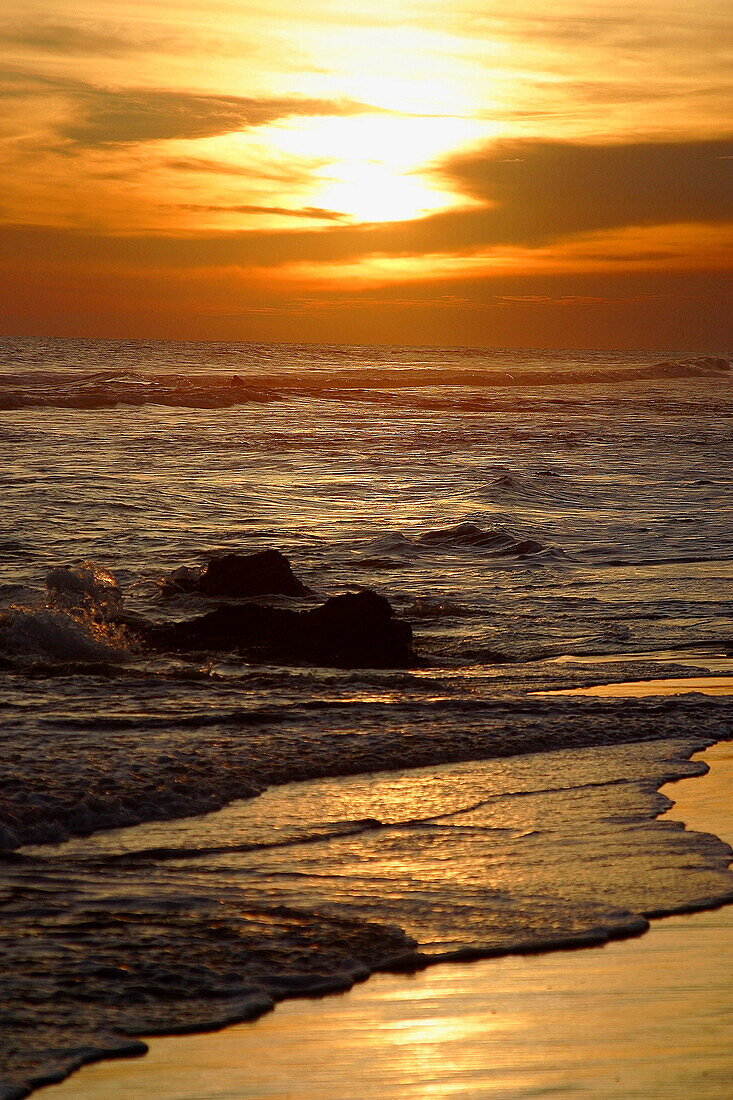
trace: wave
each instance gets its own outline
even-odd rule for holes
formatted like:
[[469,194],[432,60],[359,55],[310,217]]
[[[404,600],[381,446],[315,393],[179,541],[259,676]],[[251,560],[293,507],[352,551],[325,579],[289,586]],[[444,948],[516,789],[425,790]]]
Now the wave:
[[147,846],[145,835],[108,837],[59,850],[28,851],[4,862],[4,885],[13,902],[2,910],[6,963],[0,975],[4,1025],[0,1095],[18,1096],[91,1058],[130,1052],[135,1035],[207,1029],[258,1015],[286,997],[341,991],[378,969],[413,970],[441,961],[590,946],[643,933],[654,916],[718,905],[733,898],[733,876],[726,870],[731,850],[716,838],[653,819],[670,802],[657,792],[662,782],[705,770],[687,759],[702,741],[676,739],[652,745],[625,746],[604,754],[568,752],[510,761],[451,765],[438,771],[371,773],[368,780],[330,780],[282,789],[216,816],[160,829],[161,847]]
[[426,596],[414,598],[410,604],[408,610],[411,618],[422,619],[467,618],[479,613],[475,610],[467,607],[449,598],[439,596],[435,597]]
[[483,529],[474,523],[466,522],[446,528],[430,531],[420,536],[418,540],[420,545],[432,548],[453,549],[468,547],[487,550],[499,556],[511,556],[522,557],[540,555],[550,552],[552,548],[532,538],[518,539],[500,529]]
[[[107,663],[119,657],[124,647],[122,632],[116,621],[122,609],[122,593],[115,577],[107,570],[91,561],[72,566],[56,566],[47,572],[45,606],[41,608],[11,604],[0,612],[0,656],[4,663],[23,665],[72,665]],[[15,592],[10,588],[7,595],[13,596]]]
[[[509,369],[478,367],[425,366],[318,369],[220,374],[145,373],[113,370],[82,374],[66,371],[4,372],[0,373],[0,410],[42,407],[92,409],[153,405],[210,409],[302,398],[438,405],[445,401],[445,391],[488,391],[507,388],[566,387],[683,380],[711,380],[729,377],[732,362],[724,358],[695,357],[659,362],[645,366],[534,368],[520,367]],[[408,396],[405,391],[422,391]],[[423,395],[426,390],[433,391],[427,398]]]
[[5,661],[20,664],[50,664],[66,666],[81,664],[107,663],[120,655],[119,639],[115,639],[111,636],[105,639],[91,623],[83,621],[65,612],[48,609],[37,611],[18,609],[0,611],[0,657]]
[[76,566],[61,566],[53,568],[47,573],[46,586],[50,605],[54,607],[91,613],[96,617],[106,618],[119,612],[122,606],[122,593],[116,578],[107,570],[94,563],[86,561]]
[[[65,721],[41,725],[42,737],[17,749],[13,783],[5,785],[0,803],[0,849],[15,849],[21,845],[54,843],[95,832],[210,813],[236,800],[250,798],[267,787],[317,778],[426,767],[453,761],[501,758],[587,746],[613,745],[695,735],[702,728],[721,738],[728,736],[731,706],[724,697],[691,696],[658,700],[599,701],[588,698],[531,698],[511,701],[499,695],[492,700],[448,698],[399,703],[362,700],[334,705],[323,699],[308,707],[294,705],[251,710],[218,708],[210,715],[201,707],[180,717],[154,710],[149,719],[138,714],[133,732],[123,712],[115,719],[71,714]],[[147,741],[136,739],[135,759],[129,760],[130,732],[147,733]],[[79,774],[66,765],[83,753],[84,767]]]
[[34,550],[30,547],[19,540],[15,539],[0,539],[0,557],[12,559],[21,559],[32,558],[34,555]]
[[463,522],[451,526],[427,531],[415,537],[409,537],[399,532],[391,532],[372,541],[363,549],[363,557],[359,560],[364,564],[391,564],[393,559],[418,557],[422,554],[439,551],[479,550],[497,558],[509,558],[528,559],[549,558],[558,559],[566,556],[562,550],[530,537],[518,537],[499,527],[483,528],[472,522]]

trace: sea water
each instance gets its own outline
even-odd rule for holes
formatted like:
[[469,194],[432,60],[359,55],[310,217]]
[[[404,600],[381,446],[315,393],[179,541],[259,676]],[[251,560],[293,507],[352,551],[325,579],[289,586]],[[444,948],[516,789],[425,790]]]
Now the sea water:
[[[263,1011],[284,996],[344,988],[381,967],[416,967],[438,959],[585,945],[642,932],[652,916],[718,903],[733,895],[725,844],[654,819],[667,802],[657,792],[660,783],[696,771],[688,756],[705,742],[730,736],[733,705],[724,695],[608,699],[543,693],[595,684],[732,670],[733,389],[726,356],[491,350],[4,339],[0,344],[0,959],[0,1096],[12,1096],[95,1055],[135,1050],[135,1035],[219,1024]],[[406,671],[247,664],[234,653],[152,654],[128,637],[119,610],[152,620],[183,620],[213,606],[200,593],[172,593],[163,578],[220,552],[270,549],[282,550],[314,596],[278,604],[304,609],[345,590],[374,588],[412,625],[419,666]]]

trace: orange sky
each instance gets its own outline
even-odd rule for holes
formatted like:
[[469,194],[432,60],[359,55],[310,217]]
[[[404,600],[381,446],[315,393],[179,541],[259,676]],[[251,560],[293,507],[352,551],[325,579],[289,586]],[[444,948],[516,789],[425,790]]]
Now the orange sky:
[[669,347],[726,351],[732,341],[730,297],[733,247],[733,10],[728,0],[614,0],[512,0],[392,0],[384,12],[367,0],[208,0],[131,0],[9,0],[1,16],[0,123],[3,167],[0,329],[8,334],[545,346]]

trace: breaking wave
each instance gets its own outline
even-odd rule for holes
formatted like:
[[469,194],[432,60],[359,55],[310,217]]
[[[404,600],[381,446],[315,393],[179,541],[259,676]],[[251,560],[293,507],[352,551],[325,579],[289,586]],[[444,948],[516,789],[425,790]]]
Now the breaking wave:
[[105,663],[119,656],[123,648],[122,633],[115,620],[122,608],[122,593],[114,576],[107,570],[89,561],[75,566],[56,566],[47,572],[45,607],[36,607],[11,604],[0,612],[0,658],[4,663],[21,665],[36,664],[71,665],[83,663]]
[[0,410],[40,407],[99,409],[114,407],[156,405],[210,409],[299,398],[370,401],[418,405],[447,399],[445,392],[425,398],[425,389],[476,391],[557,386],[563,387],[692,379],[704,380],[727,377],[732,369],[729,359],[697,356],[689,359],[669,360],[647,365],[544,368],[519,366],[515,368],[426,366],[390,367],[385,366],[286,370],[204,374],[152,373],[111,370],[82,374],[69,371],[5,371],[0,374]]
[[20,1097],[33,1087],[59,1079],[87,1059],[145,1051],[135,1036],[209,1028],[257,1016],[287,997],[344,990],[376,969],[415,969],[437,961],[586,946],[644,933],[651,917],[720,904],[733,898],[729,848],[716,838],[653,819],[670,802],[656,790],[662,781],[702,771],[686,759],[700,742],[674,740],[651,745],[622,746],[601,756],[595,752],[563,752],[531,758],[448,766],[439,771],[381,773],[365,779],[322,781],[278,789],[213,817],[103,837],[53,850],[28,850],[6,861],[5,965],[0,976],[4,1022],[1,1096]]
[[119,646],[111,636],[106,641],[91,624],[62,611],[12,609],[0,612],[0,658],[7,662],[22,664],[68,664],[108,662],[119,655]]

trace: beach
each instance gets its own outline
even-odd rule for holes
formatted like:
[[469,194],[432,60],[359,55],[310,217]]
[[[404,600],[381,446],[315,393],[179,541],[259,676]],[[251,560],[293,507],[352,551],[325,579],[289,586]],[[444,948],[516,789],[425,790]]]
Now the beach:
[[731,0],[521,3],[233,3],[6,0],[0,20],[0,163],[3,173],[0,303],[0,1100],[519,1100],[541,1097],[658,1100],[733,1100],[731,757],[733,730],[733,237]]
[[[564,975],[651,942],[657,927],[696,928],[686,914],[733,897],[728,848],[713,835],[687,831],[661,818],[676,780],[704,786],[698,752],[731,736],[731,404],[728,360],[656,353],[0,339],[0,434],[8,459],[0,473],[8,533],[0,541],[0,1096],[15,1098],[60,1081],[86,1063],[143,1052],[148,1036],[202,1033],[170,1049],[212,1052],[236,1034],[253,1049],[233,1061],[255,1077],[233,1083],[234,1095],[284,1095],[339,1063],[329,1051],[360,1004],[353,1057],[363,1062],[364,1090],[399,1095],[403,1055],[415,1063],[405,1089],[477,1090],[522,1088],[529,1064],[549,1065],[536,1036],[555,1034],[510,984],[512,972],[536,990],[563,988],[541,968]],[[632,954],[615,1021],[592,1028],[592,1037],[641,1032],[627,989],[649,992]],[[457,1053],[456,1079],[418,1060],[464,1036],[475,1054]],[[503,1015],[501,1052],[476,1054],[495,1010]],[[552,1071],[573,1078],[596,1057],[577,1050]],[[529,1022],[503,1063],[514,1015]],[[570,991],[548,1020],[572,1019]],[[132,1065],[98,1069],[118,1084]],[[168,1094],[186,1095],[172,1066]],[[274,1054],[282,1025],[289,1038],[281,1059]],[[185,1071],[193,1089],[208,1096],[198,1073]],[[313,1049],[316,1069],[292,1062]],[[476,1001],[476,974],[492,1001]],[[277,1061],[293,1072],[277,1083]],[[87,1077],[71,1076],[71,1096]]]
[[[644,936],[593,949],[436,966],[413,976],[378,974],[341,997],[286,1002],[256,1022],[196,1037],[151,1039],[149,1054],[133,1062],[93,1065],[43,1094],[53,1100],[101,1100],[112,1095],[123,1100],[306,1100],[363,1100],[375,1096],[414,1100],[420,1097],[524,1098],[547,1095],[682,1100],[691,1096],[720,1100],[730,1095],[733,1060],[733,906],[658,920]],[[663,790],[675,802],[668,816],[695,830],[713,832],[732,844],[733,744],[720,742],[699,756],[711,767],[707,776],[679,781]]]

